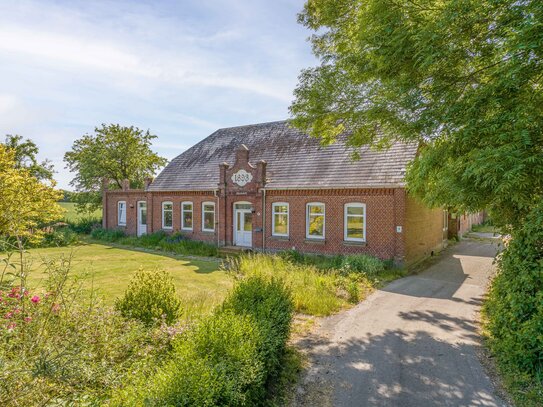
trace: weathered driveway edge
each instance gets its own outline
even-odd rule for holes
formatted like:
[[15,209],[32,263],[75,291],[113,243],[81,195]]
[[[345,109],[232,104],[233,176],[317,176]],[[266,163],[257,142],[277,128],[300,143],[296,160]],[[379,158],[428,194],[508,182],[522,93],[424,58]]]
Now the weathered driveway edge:
[[477,356],[481,349],[481,340],[478,330],[478,314],[493,268],[493,260],[498,248],[495,243],[480,241],[463,241],[448,250],[423,273],[397,280],[372,294],[368,299],[350,310],[324,319],[316,331],[298,342],[298,346],[306,351],[311,363],[299,386],[293,406],[399,406],[403,407],[440,406],[508,406],[506,402],[499,397]]

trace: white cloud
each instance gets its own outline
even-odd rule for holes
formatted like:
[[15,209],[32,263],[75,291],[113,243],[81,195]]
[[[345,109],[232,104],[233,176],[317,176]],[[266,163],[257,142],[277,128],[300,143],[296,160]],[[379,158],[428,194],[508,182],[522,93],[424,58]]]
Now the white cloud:
[[313,62],[304,38],[308,35],[295,23],[295,14],[302,8],[304,0],[184,0],[180,2],[87,1],[19,0],[15,2],[0,0],[0,137],[7,133],[18,133],[39,143],[41,157],[54,160],[58,179],[65,188],[72,176],[64,168],[62,157],[76,139],[102,123],[118,123],[148,129],[158,136],[154,148],[169,157],[191,146],[218,128],[285,118],[299,69]]
[[[70,33],[59,34],[42,29],[32,29],[3,25],[0,29],[0,52],[29,56],[34,64],[56,64],[59,70],[79,69],[99,74],[104,72],[113,75],[132,75],[177,86],[202,86],[234,89],[256,93],[288,102],[291,93],[284,85],[256,76],[237,76],[219,66],[213,67],[213,60],[217,58],[212,55],[202,55],[186,52],[181,57],[175,54],[164,52],[150,47],[139,54],[131,50],[129,45],[96,39]],[[126,86],[126,80],[121,82]]]

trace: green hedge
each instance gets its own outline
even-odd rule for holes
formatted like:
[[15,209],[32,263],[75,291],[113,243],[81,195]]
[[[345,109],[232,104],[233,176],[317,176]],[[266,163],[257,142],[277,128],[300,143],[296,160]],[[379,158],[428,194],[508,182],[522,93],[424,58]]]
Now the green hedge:
[[[529,379],[523,381],[527,383],[531,382],[539,388],[539,394],[532,397],[541,399],[543,395],[543,203],[531,211],[522,228],[514,233],[508,246],[498,259],[498,273],[492,283],[484,309],[487,321],[486,326],[491,350],[495,356],[502,371],[512,377]],[[532,390],[524,388],[519,393],[521,398],[525,400]]]
[[232,293],[225,301],[222,307],[223,311],[232,311],[237,314],[252,316],[258,325],[263,337],[263,341],[261,345],[261,352],[266,365],[267,375],[269,379],[273,378],[279,369],[279,365],[289,336],[291,323],[294,307],[290,292],[286,290],[283,282],[277,279],[267,281],[261,277],[250,277],[235,287]]
[[124,231],[113,229],[100,229],[93,230],[91,234],[92,238],[108,242],[115,242],[124,245],[135,247],[139,247],[185,255],[193,255],[211,257],[217,256],[218,252],[216,246],[205,242],[191,240],[180,233],[168,234],[163,231],[160,231],[138,237],[134,236],[127,236]]
[[176,339],[171,357],[150,380],[141,376],[135,383],[117,394],[113,405],[164,405],[187,406],[256,406],[266,404],[268,384],[278,375],[290,329],[293,307],[289,291],[278,281],[269,282],[258,278],[250,278],[239,283],[219,310]]

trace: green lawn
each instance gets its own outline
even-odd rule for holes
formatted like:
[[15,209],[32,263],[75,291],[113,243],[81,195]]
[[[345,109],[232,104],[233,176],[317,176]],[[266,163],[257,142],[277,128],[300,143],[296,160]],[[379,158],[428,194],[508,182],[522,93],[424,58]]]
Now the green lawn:
[[474,232],[493,233],[498,233],[500,232],[499,229],[492,225],[484,224],[480,224],[482,225],[473,225],[472,230]]
[[232,280],[225,272],[220,270],[218,261],[193,260],[178,256],[161,253],[114,247],[94,243],[71,247],[35,249],[30,250],[28,255],[32,260],[33,265],[28,281],[30,287],[39,287],[43,285],[46,277],[44,262],[62,256],[73,255],[72,269],[74,275],[82,275],[84,287],[89,288],[94,286],[107,304],[112,304],[117,297],[123,294],[133,274],[140,268],[150,270],[159,268],[168,271],[173,277],[179,295],[189,304],[193,307],[208,308],[221,301],[232,284]]
[[[66,220],[71,221],[75,221],[79,219],[81,219],[82,215],[78,214],[75,209],[75,203],[67,202],[59,202],[59,204],[62,208],[66,210],[65,216],[64,216]],[[101,218],[102,216],[102,211],[103,210],[99,209],[90,215],[92,215],[92,217]]]

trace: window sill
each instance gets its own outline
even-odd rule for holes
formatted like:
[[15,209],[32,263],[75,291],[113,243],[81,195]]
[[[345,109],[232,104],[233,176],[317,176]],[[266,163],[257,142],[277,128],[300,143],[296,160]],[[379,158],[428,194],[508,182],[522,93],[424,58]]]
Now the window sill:
[[202,230],[202,234],[207,235],[214,235],[215,233],[214,229],[213,231],[211,230]]
[[362,246],[362,247],[367,245],[367,243],[366,242],[358,241],[350,241],[344,240],[343,243],[343,245],[348,246]]
[[290,240],[289,236],[275,236],[273,235],[269,237],[271,239],[269,240],[286,241],[290,241]]
[[319,244],[323,245],[326,243],[326,239],[307,238],[306,238],[304,241],[305,243],[314,244]]

